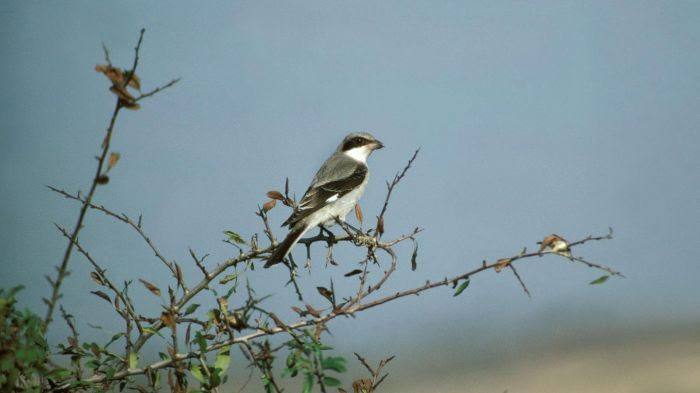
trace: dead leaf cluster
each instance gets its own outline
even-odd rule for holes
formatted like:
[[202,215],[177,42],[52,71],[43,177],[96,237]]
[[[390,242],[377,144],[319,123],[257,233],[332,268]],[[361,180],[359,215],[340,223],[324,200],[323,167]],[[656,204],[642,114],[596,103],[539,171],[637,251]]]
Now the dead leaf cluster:
[[571,255],[569,242],[565,239],[557,234],[550,234],[544,238],[542,242],[539,242],[540,246],[539,252],[542,252],[548,248],[553,252],[562,254],[567,256]]
[[135,110],[139,109],[140,105],[136,103],[136,98],[128,91],[128,87],[130,87],[140,91],[140,80],[138,76],[130,71],[126,71],[108,64],[99,64],[94,67],[96,71],[105,75],[112,83],[110,90],[112,92],[119,98],[121,105],[128,109]]

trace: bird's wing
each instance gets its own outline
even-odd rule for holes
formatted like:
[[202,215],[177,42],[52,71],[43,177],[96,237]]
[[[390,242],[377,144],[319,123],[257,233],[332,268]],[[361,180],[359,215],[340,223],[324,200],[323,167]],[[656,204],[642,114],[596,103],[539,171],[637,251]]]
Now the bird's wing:
[[330,157],[318,171],[311,185],[307,190],[292,215],[287,219],[283,225],[293,226],[298,222],[326,205],[335,201],[362,184],[366,177],[368,172],[367,166],[343,155],[335,155]]

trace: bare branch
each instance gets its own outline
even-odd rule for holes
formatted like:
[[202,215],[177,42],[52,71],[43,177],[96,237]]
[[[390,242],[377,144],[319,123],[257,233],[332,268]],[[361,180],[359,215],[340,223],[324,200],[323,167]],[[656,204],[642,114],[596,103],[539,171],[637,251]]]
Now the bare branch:
[[177,83],[181,80],[181,78],[177,78],[172,80],[164,85],[158,87],[146,93],[144,93],[140,95],[134,99],[134,102],[137,102],[141,100],[152,96],[166,89],[171,87]]
[[528,297],[531,298],[531,295],[527,287],[522,279],[516,269],[512,264],[508,264],[508,266],[513,273],[520,284],[522,288]]
[[[98,163],[88,193],[82,200],[82,205],[75,225],[70,233],[69,240],[64,253],[62,260],[57,269],[57,275],[55,279],[51,281],[52,292],[49,299],[44,299],[47,306],[47,311],[42,324],[42,332],[45,333],[53,318],[54,311],[60,297],[60,289],[62,284],[68,273],[68,266],[75,242],[81,230],[84,226],[84,221],[88,208],[91,204],[92,200],[99,185],[105,184],[108,179],[103,173],[103,169],[110,147],[111,140],[119,112],[126,105],[118,96],[101,146],[102,150],[98,157]],[[132,67],[125,79],[123,87],[126,87],[134,76],[138,65],[139,54],[145,31],[145,29],[141,29],[138,41],[134,51],[134,59]],[[178,80],[174,80],[166,85],[151,92],[140,96],[139,99],[156,94],[157,92],[173,85]],[[103,44],[103,50],[107,63],[111,65],[108,49]]]
[[377,223],[375,227],[375,233],[377,238],[381,237],[384,218],[393,189],[394,189],[405,175],[408,170],[411,166],[413,162],[416,158],[420,150],[420,148],[415,151],[413,155],[409,160],[406,165],[400,173],[397,173],[391,183],[387,183],[387,194],[383,206],[377,219]]
[[[91,264],[95,268],[96,272],[99,276],[99,279],[120,299],[124,306],[126,314],[119,313],[129,324],[129,319],[135,322],[135,323],[140,334],[143,329],[137,317],[130,300],[110,281],[106,274],[106,270],[99,265],[94,259],[81,245],[77,239],[74,242],[75,246],[78,250]],[[64,228],[54,224],[58,229],[66,238],[70,239],[70,236]]]

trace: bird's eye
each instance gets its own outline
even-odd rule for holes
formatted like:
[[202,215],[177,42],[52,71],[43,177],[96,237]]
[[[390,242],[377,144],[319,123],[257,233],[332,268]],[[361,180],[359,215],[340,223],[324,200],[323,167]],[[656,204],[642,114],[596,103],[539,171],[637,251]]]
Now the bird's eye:
[[357,137],[356,139],[355,137],[355,142],[359,144],[362,144],[364,141],[362,137]]

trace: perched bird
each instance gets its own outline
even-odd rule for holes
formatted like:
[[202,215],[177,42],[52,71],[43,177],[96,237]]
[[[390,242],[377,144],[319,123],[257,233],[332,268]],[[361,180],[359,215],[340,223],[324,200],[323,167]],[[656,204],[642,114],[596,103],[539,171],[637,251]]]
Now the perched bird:
[[289,225],[290,230],[283,242],[276,248],[266,263],[265,268],[269,267],[282,261],[287,255],[291,249],[308,230],[317,226],[328,227],[336,223],[336,217],[342,221],[354,207],[359,200],[367,185],[369,174],[367,163],[367,158],[373,151],[385,147],[382,143],[369,133],[350,133],[343,140],[332,155],[325,161],[316,174],[311,184],[289,218],[281,226]]

